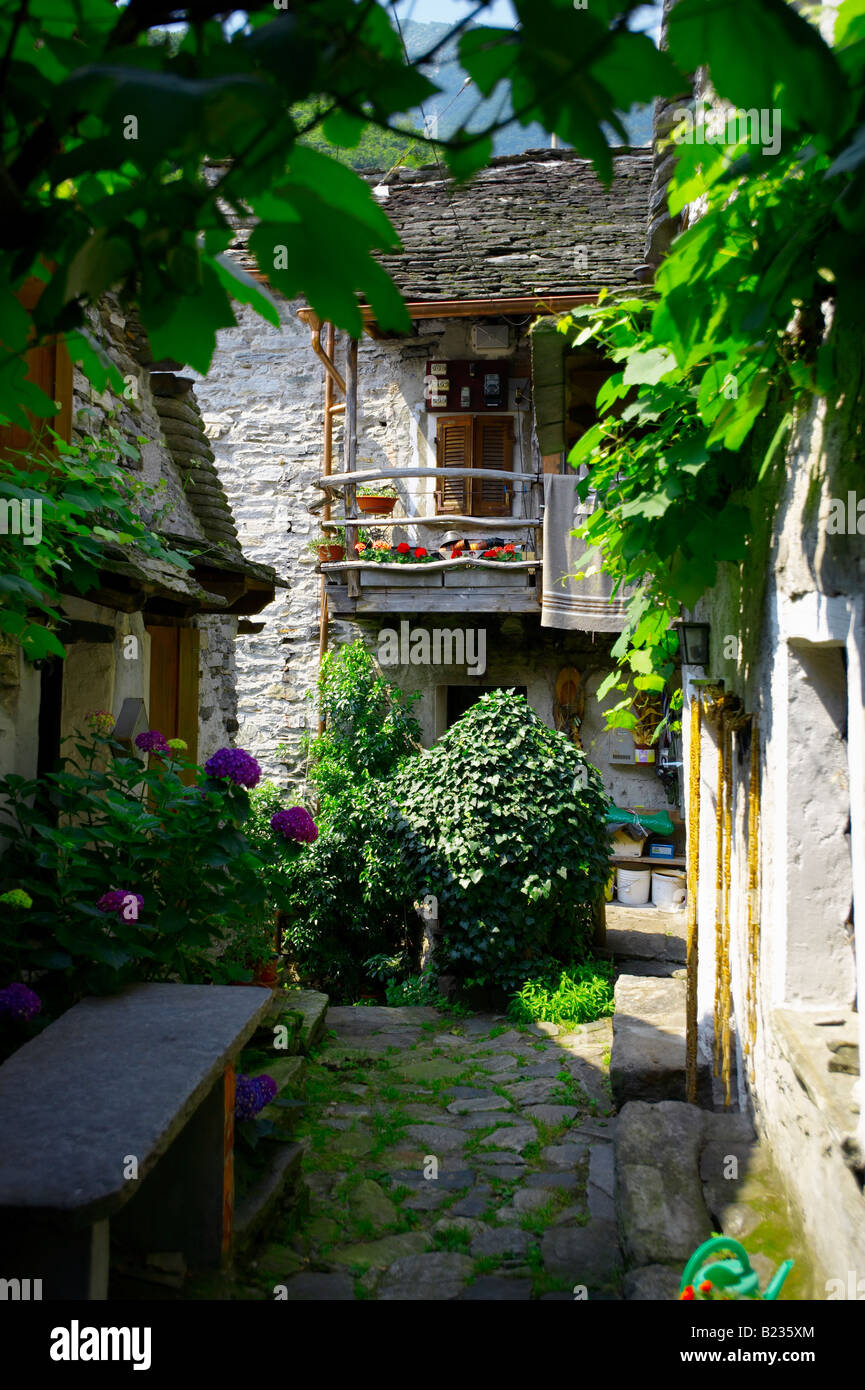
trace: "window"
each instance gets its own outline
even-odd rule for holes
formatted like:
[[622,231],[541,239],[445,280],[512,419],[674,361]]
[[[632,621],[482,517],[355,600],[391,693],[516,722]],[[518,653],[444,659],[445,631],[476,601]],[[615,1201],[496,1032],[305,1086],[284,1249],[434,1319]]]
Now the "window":
[[447,728],[449,728],[483,696],[494,691],[513,690],[516,695],[527,697],[527,687],[510,685],[472,686],[448,686],[446,690],[447,710],[446,709]]
[[[442,469],[461,468],[487,469],[498,472],[511,472],[513,465],[513,421],[511,416],[482,416],[461,415],[439,418],[437,437],[437,467]],[[512,484],[502,479],[444,477],[436,489],[436,513],[472,516],[509,516],[511,512]]]

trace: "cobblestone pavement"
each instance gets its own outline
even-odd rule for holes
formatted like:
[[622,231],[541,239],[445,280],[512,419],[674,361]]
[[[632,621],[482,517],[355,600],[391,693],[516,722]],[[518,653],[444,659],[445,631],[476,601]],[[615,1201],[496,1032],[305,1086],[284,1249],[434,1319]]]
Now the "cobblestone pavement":
[[567,1031],[545,1023],[518,1029],[494,1014],[454,1022],[430,1008],[335,1007],[327,1013],[328,1036],[306,1071],[306,1112],[295,1133],[303,1144],[308,1214],[259,1249],[249,1274],[260,1296],[296,1300],[510,1300],[620,1297],[622,1273],[613,1202],[613,1117],[608,1078],[612,1030],[608,1019]]

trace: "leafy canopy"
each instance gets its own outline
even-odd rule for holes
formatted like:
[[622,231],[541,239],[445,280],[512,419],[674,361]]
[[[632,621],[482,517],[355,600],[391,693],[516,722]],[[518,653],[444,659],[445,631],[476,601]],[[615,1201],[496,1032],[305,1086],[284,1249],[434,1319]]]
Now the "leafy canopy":
[[[720,97],[744,108],[776,108],[783,137],[775,155],[725,126],[735,143],[678,143],[669,199],[672,214],[698,201],[701,215],[676,239],[650,293],[642,297],[602,296],[600,304],[571,312],[558,325],[575,345],[594,342],[618,368],[597,394],[599,419],[570,453],[570,462],[591,472],[578,489],[584,498],[593,490],[598,505],[581,534],[604,554],[604,569],[622,585],[634,585],[627,629],[613,650],[622,661],[622,692],[661,690],[672,672],[675,641],[668,625],[716,583],[719,564],[747,565],[754,533],[765,525],[763,487],[783,464],[785,442],[795,417],[817,394],[833,398],[840,342],[861,337],[865,324],[865,123],[865,2],[846,0],[839,11],[834,49],[784,0],[681,0],[670,16],[669,48],[684,69],[705,61]],[[611,713],[612,723],[634,723],[628,693]],[[615,672],[599,696],[618,680]]]
[[[257,0],[233,13],[214,0],[169,9],[133,0],[121,11],[109,0],[0,0],[0,165],[5,211],[0,243],[0,415],[25,425],[24,407],[38,417],[54,414],[54,406],[35,384],[26,382],[22,354],[27,343],[63,332],[74,360],[120,389],[116,374],[86,330],[83,310],[111,286],[122,286],[136,297],[156,358],[174,357],[205,373],[218,330],[234,323],[231,300],[247,302],[275,325],[278,311],[258,282],[237,269],[225,254],[233,235],[231,218],[256,218],[250,246],[262,274],[287,297],[305,295],[316,312],[357,336],[363,329],[358,297],[369,303],[382,329],[408,329],[405,307],[374,253],[398,248],[396,233],[365,182],[338,160],[337,150],[359,146],[370,130],[401,131],[401,116],[438,90],[420,68],[428,53],[411,65],[386,9],[375,0]],[[637,1],[596,0],[589,11],[576,11],[569,0],[516,0],[522,26],[517,32],[483,26],[462,36],[460,61],[485,96],[510,79],[519,120],[538,120],[592,157],[602,177],[611,177],[612,162],[602,128],[633,101],[635,74],[641,90],[676,90],[674,64],[625,22]],[[489,132],[458,132],[444,148],[453,173],[466,178],[490,157]],[[24,310],[15,293],[34,272],[48,281],[34,310]],[[181,39],[159,27],[168,19],[187,23]],[[313,133],[328,142],[322,149],[307,143]]]

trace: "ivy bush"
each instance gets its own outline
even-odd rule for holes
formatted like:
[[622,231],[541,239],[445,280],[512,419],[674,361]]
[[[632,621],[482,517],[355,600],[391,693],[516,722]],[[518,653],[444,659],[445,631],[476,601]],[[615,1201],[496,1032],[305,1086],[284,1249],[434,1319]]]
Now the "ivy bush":
[[511,992],[552,959],[567,960],[584,955],[591,937],[592,907],[610,873],[604,815],[608,803],[599,773],[565,736],[547,727],[523,698],[509,691],[486,694],[424,755],[408,764],[391,782],[390,832],[400,843],[418,895],[435,894],[443,930],[443,968],[453,970],[467,986],[494,986]]

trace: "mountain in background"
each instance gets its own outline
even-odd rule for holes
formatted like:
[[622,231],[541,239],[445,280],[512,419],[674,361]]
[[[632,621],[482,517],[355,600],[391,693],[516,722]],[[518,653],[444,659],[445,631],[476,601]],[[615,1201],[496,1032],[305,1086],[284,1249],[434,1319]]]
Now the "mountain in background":
[[[425,127],[431,136],[446,139],[463,126],[473,132],[511,116],[510,87],[502,83],[491,101],[480,99],[474,85],[465,86],[465,73],[458,63],[458,38],[448,40],[424,70],[442,90],[420,107],[409,112],[398,122],[403,129],[413,128],[423,135]],[[336,157],[357,170],[390,171],[397,163],[411,167],[434,162],[433,150],[413,138],[367,125],[357,146],[349,148],[333,147],[318,127],[302,138],[302,142]],[[524,127],[514,122],[493,136],[493,155],[514,155],[551,146],[551,135],[537,122]],[[445,23],[408,21],[401,28],[410,62],[430,51],[450,33],[452,27]],[[652,106],[636,106],[623,118],[632,146],[650,145],[652,133]],[[313,125],[318,105],[312,98],[293,107],[293,114],[301,126]],[[613,144],[619,140],[613,132],[606,132]]]
[[[446,139],[464,124],[468,130],[479,130],[512,114],[509,85],[501,84],[491,100],[482,100],[473,85],[465,86],[465,74],[458,61],[458,37],[446,42],[423,71],[442,89],[425,103],[423,112],[417,109],[409,113],[409,119],[423,130],[425,116],[431,134]],[[515,122],[493,137],[493,152],[496,156],[519,154],[531,149],[548,148],[551,142],[550,134],[536,121],[524,127]],[[447,37],[451,26],[444,23],[408,21],[401,26],[408,58],[413,62]],[[635,106],[623,118],[631,146],[650,145],[652,136],[652,106]]]

